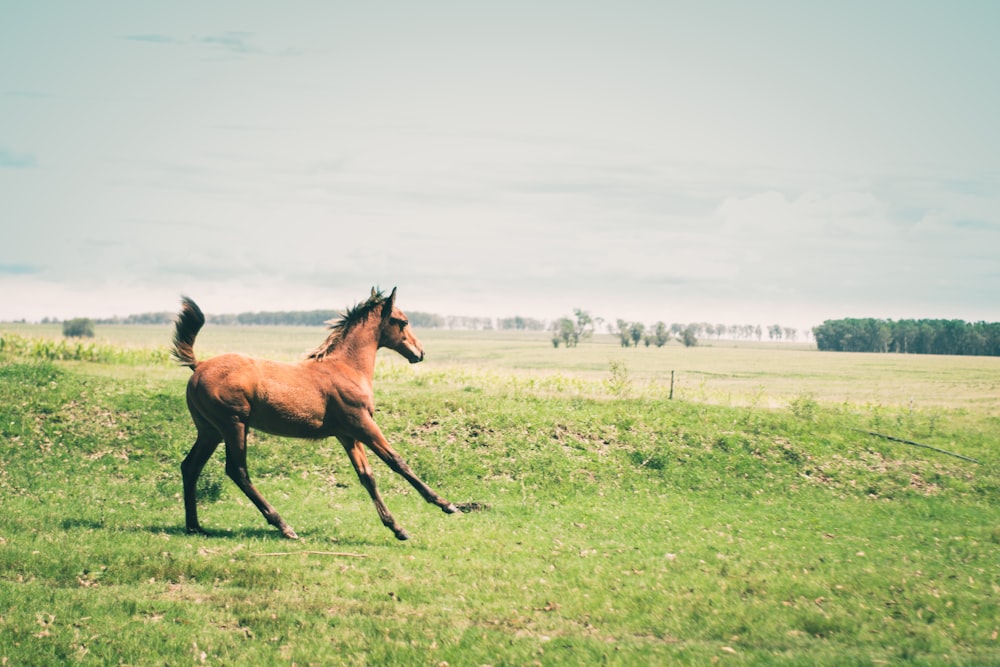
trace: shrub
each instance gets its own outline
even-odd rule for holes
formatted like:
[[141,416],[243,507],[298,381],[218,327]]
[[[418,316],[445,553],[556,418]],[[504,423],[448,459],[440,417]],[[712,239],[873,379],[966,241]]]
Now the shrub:
[[88,318],[77,318],[68,320],[63,323],[63,334],[67,337],[81,337],[94,338],[94,323]]
[[610,368],[610,377],[607,381],[607,386],[610,392],[615,396],[619,398],[625,398],[628,396],[631,384],[631,379],[626,365],[620,361],[612,360],[609,362]]

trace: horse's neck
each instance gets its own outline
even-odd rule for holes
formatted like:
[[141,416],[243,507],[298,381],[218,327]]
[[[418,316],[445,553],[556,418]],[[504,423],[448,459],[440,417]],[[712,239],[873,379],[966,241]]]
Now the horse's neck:
[[351,330],[348,335],[341,343],[336,351],[330,358],[335,357],[338,362],[346,364],[352,367],[369,378],[373,378],[378,345],[378,328],[368,325],[364,325]]

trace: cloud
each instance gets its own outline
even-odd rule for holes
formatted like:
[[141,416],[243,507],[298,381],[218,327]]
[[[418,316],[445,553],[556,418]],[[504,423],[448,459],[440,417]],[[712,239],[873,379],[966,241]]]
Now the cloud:
[[983,220],[971,219],[961,219],[963,220],[958,220],[953,223],[956,228],[962,229],[993,232],[1000,232],[1000,223]]
[[18,153],[0,148],[0,168],[5,168],[22,169],[33,168],[37,166],[37,162],[33,154]]
[[28,100],[40,100],[57,99],[59,96],[48,93],[29,90],[8,90],[1,94],[5,97]]
[[[242,31],[224,31],[206,35],[196,35],[188,39],[180,39],[167,34],[155,33],[146,33],[125,35],[121,38],[126,40],[151,44],[168,45],[202,45],[237,54],[267,54],[270,53],[250,43],[254,33]],[[281,55],[287,55],[295,53],[294,49],[281,51]]]
[[723,221],[723,231],[741,237],[785,238],[818,235],[846,234],[867,238],[883,236],[890,232],[886,207],[871,193],[854,191],[823,193],[806,192],[793,199],[786,198],[783,194],[771,191],[740,198],[729,198],[721,204],[716,213]]
[[231,52],[240,53],[257,53],[261,51],[249,44],[249,39],[253,33],[238,31],[227,31],[217,34],[196,38],[197,42],[213,46],[217,46]]
[[159,44],[179,44],[183,42],[167,35],[159,34],[134,34],[122,36],[125,40]]
[[975,317],[998,291],[995,248],[1000,225],[996,221],[996,202],[983,194],[989,187],[953,188],[937,180],[916,188],[911,181],[874,183],[869,190],[864,188],[802,193],[793,197],[773,190],[727,199],[714,212],[721,228],[717,250],[739,266],[740,287],[758,295],[777,294],[783,303],[823,304],[828,316],[859,316],[870,313],[884,317],[945,316]]
[[7,264],[0,264],[0,274],[5,275],[28,275],[40,273],[43,270],[35,265],[19,263],[9,263]]

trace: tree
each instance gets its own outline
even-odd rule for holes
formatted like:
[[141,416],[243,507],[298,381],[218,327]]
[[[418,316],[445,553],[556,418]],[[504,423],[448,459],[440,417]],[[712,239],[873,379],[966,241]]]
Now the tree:
[[657,347],[663,347],[670,339],[670,333],[665,323],[661,321],[656,323],[653,335],[655,343]]
[[589,312],[581,309],[575,309],[574,313],[576,320],[574,331],[576,341],[585,340],[593,335],[594,321]]
[[85,337],[90,338],[94,337],[94,323],[88,318],[77,318],[69,320],[63,322],[63,335],[67,337]]
[[637,322],[631,323],[630,330],[631,338],[635,347],[638,347],[638,345],[643,336],[645,328],[644,324]]
[[563,317],[553,323],[552,330],[554,335],[553,340],[554,346],[558,347],[560,341],[567,347],[573,347],[578,345],[580,341],[592,337],[595,323],[588,311],[577,308],[574,312],[575,320],[568,317]]
[[697,325],[689,324],[683,331],[681,335],[681,340],[685,347],[692,347],[697,345],[697,335],[698,329]]
[[617,320],[618,333],[621,347],[629,347],[632,341],[631,332],[631,325],[626,321],[622,319]]
[[552,328],[554,333],[553,342],[556,347],[558,347],[557,340],[561,340],[566,347],[576,346],[579,340],[579,337],[576,332],[576,326],[572,319],[564,317],[554,323]]
[[923,320],[919,325],[914,340],[914,351],[918,353],[927,354],[933,353],[937,333],[934,327],[929,321]]
[[872,346],[875,351],[884,353],[888,352],[891,339],[891,328],[890,324],[879,320],[872,320],[870,326],[870,334],[872,338]]

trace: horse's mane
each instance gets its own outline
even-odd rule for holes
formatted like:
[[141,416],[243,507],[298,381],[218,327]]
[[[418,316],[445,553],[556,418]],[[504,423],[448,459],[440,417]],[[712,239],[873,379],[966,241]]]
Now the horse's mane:
[[335,350],[342,341],[348,332],[354,325],[367,319],[373,310],[384,303],[386,299],[382,291],[373,288],[371,296],[364,302],[357,304],[343,312],[339,318],[327,322],[330,332],[325,341],[308,354],[306,359],[320,361]]

